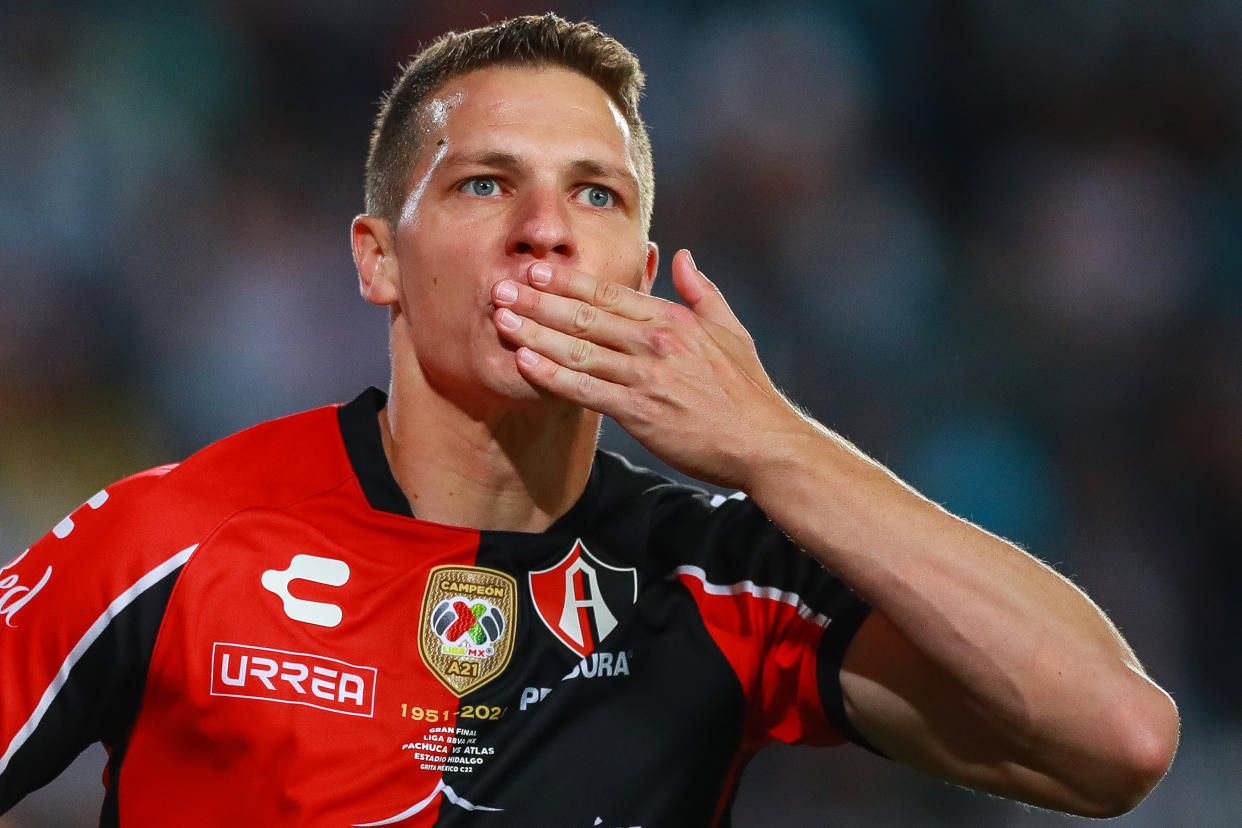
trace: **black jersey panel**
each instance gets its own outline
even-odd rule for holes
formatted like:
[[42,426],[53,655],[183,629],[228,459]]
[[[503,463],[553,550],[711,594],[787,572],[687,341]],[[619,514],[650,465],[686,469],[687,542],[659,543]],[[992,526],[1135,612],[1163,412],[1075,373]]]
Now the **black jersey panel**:
[[804,611],[827,620],[817,653],[816,674],[820,699],[827,719],[848,739],[873,750],[847,719],[840,681],[840,668],[849,645],[871,608],[835,575],[798,547],[747,497],[713,498],[705,493],[687,497],[681,487],[671,485],[648,493],[657,501],[653,519],[656,533],[667,539],[663,548],[669,569],[688,565],[700,568],[705,581],[714,584],[774,588],[805,607]]
[[706,493],[687,498],[672,487],[661,492],[655,515],[658,530],[669,537],[669,555],[682,558],[683,563],[701,565],[708,581],[723,584],[750,582],[796,595],[814,611],[830,617],[863,602],[833,574],[799,548],[748,498],[731,498],[714,505]]
[[[687,590],[672,581],[649,581],[634,604],[594,652],[580,660],[525,605],[520,647],[504,678],[462,698],[461,709],[478,708],[504,710],[499,721],[467,723],[459,718],[460,737],[454,752],[469,764],[443,775],[456,797],[442,797],[437,825],[624,826],[707,826],[728,798],[745,720],[745,700],[737,677],[709,635]],[[486,539],[480,548],[479,565],[490,564]],[[492,815],[477,807],[504,809]]]
[[138,713],[155,640],[174,585],[181,569],[177,569],[144,591],[117,615],[77,662],[31,736],[13,756],[0,789],[0,814],[9,809],[26,793],[50,782],[94,741],[114,746],[108,765],[109,784],[101,817],[101,826],[117,825],[116,796],[124,743]]
[[846,713],[840,675],[842,664],[849,645],[859,628],[870,614],[870,607],[865,604],[857,604],[851,607],[842,608],[827,628],[821,641],[817,664],[817,676],[820,692],[826,715],[851,741],[878,755],[888,758],[865,739],[851,723]]

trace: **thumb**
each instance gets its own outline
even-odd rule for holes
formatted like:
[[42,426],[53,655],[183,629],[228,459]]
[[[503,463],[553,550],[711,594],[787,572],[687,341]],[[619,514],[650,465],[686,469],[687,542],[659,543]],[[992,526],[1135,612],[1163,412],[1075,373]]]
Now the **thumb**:
[[739,327],[739,323],[718,288],[697,269],[689,251],[683,248],[675,254],[671,267],[673,285],[678,294],[695,313],[702,318],[731,329]]

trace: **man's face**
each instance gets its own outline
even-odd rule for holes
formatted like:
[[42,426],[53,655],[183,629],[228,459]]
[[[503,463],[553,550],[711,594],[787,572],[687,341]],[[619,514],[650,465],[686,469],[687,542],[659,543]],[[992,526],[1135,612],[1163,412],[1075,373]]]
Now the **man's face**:
[[492,321],[491,286],[504,278],[527,282],[527,268],[537,260],[648,291],[655,272],[655,249],[645,238],[626,121],[604,91],[588,78],[568,70],[497,67],[480,70],[451,80],[427,103],[421,149],[393,241],[397,267],[397,297],[392,332],[394,350],[410,347],[427,382],[445,395],[486,395],[508,399],[537,399],[540,394],[520,376],[514,363],[514,348],[499,337]]

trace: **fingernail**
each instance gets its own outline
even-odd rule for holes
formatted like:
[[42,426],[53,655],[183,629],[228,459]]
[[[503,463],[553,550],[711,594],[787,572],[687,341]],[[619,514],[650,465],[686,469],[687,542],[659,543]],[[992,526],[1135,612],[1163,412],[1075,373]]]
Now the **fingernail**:
[[496,286],[495,293],[497,300],[505,302],[514,302],[518,297],[518,290],[516,284],[508,280],[500,281]]
[[497,319],[499,325],[506,330],[516,330],[521,327],[522,322],[521,318],[511,311],[507,309],[501,309],[498,314]]
[[528,348],[523,347],[519,350],[518,357],[519,362],[528,367],[534,367],[541,360],[538,354]]
[[694,261],[693,257],[690,251],[687,248],[686,252],[688,261],[693,269],[698,270],[697,266]]
[[538,285],[546,285],[551,281],[553,273],[551,267],[544,263],[538,263],[531,266],[529,273],[531,282]]

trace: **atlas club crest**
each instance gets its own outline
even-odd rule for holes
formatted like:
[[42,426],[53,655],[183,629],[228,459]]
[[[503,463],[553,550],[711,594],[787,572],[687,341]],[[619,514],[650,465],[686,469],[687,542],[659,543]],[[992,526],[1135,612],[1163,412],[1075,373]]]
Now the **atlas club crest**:
[[459,698],[497,677],[508,665],[515,641],[514,630],[517,618],[517,583],[513,577],[493,569],[465,566],[439,566],[431,570],[424,595],[418,635],[419,650],[425,664],[447,689]]
[[638,581],[636,569],[614,567],[597,559],[579,538],[563,559],[550,568],[527,574],[536,614],[554,636],[580,658],[585,658],[619,625],[617,614],[625,611],[637,601]]

